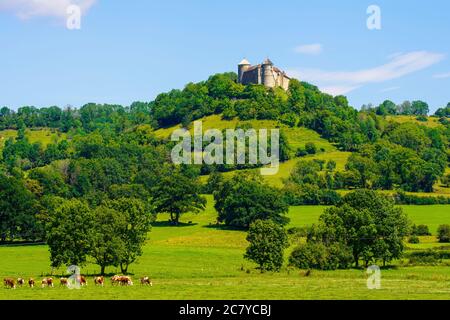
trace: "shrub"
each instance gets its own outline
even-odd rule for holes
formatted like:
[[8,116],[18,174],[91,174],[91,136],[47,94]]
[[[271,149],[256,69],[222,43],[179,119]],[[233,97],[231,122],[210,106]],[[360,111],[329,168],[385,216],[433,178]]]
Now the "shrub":
[[435,264],[439,263],[440,257],[439,253],[437,251],[433,250],[429,249],[431,250],[421,251],[417,251],[413,252],[408,255],[409,259],[409,264],[416,265],[426,265]]
[[414,235],[412,236],[408,239],[408,243],[413,244],[419,244],[420,242],[420,240],[418,236]]
[[303,244],[294,249],[289,259],[289,265],[302,269],[334,270],[347,268],[351,265],[353,258],[350,249],[343,244],[335,244],[328,246],[320,242],[308,242],[307,244]]
[[431,236],[431,232],[429,231],[429,227],[426,225],[417,225],[419,226],[414,225],[412,231],[411,235],[416,236]]
[[296,267],[300,269],[311,269],[326,270],[327,266],[328,252],[326,246],[322,243],[316,243],[308,242],[307,244],[303,244],[294,249],[289,259],[289,265]]
[[303,148],[299,148],[296,153],[296,156],[299,157],[304,157],[308,155],[308,152],[304,149]]
[[419,116],[415,119],[420,122],[427,122],[428,120],[428,118],[426,116],[422,115]]
[[317,148],[315,144],[311,142],[308,142],[307,144],[306,142],[305,149],[307,153],[312,155],[317,153]]
[[438,229],[438,238],[440,243],[449,243],[450,241],[450,225],[446,224],[447,225],[440,225]]

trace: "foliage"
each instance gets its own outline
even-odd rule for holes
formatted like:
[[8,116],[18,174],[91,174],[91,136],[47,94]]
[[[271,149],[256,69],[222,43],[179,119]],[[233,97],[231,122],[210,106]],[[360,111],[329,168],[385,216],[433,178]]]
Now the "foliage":
[[450,225],[444,224],[446,225],[440,225],[438,228],[438,236],[439,242],[444,243],[449,243],[450,241]]
[[287,224],[288,220],[285,216],[288,211],[288,206],[278,189],[274,188],[263,183],[259,177],[245,174],[237,174],[231,180],[224,182],[214,194],[214,198],[216,202],[215,207],[218,213],[218,221],[223,222],[229,226],[244,228],[248,228],[253,221],[260,220],[271,220],[278,224],[283,225]]
[[289,265],[302,269],[334,270],[339,269],[346,269],[350,267],[353,259],[351,249],[341,243],[326,245],[321,242],[308,242],[308,243],[300,245],[293,250],[289,258]]
[[385,264],[401,256],[404,250],[403,239],[409,232],[409,225],[407,217],[403,214],[402,209],[394,207],[394,202],[384,196],[369,190],[359,190],[345,196],[340,204],[334,207],[327,209],[321,217],[319,224],[315,231],[309,236],[310,240],[321,241],[328,245],[336,242],[344,244],[351,249],[353,257],[353,261],[357,267],[361,258],[366,265],[375,260],[381,260]]
[[52,267],[59,267],[62,265],[76,265],[81,266],[85,264],[92,245],[90,237],[90,233],[94,226],[95,215],[89,206],[84,202],[75,199],[64,201],[51,212],[50,212],[45,225],[47,238],[47,243],[49,247],[51,263]]
[[261,271],[279,271],[283,264],[284,258],[284,249],[288,247],[288,241],[286,232],[283,227],[270,220],[262,221],[264,220],[255,220],[250,226],[248,233],[247,240],[250,244],[246,251],[245,258],[253,261],[257,263]]
[[23,181],[14,177],[9,177],[0,172],[0,242],[5,242],[9,240],[21,239],[34,241],[42,238],[42,231],[37,219],[37,215],[39,211],[38,204],[34,194],[27,189]]
[[200,190],[200,186],[197,180],[187,176],[181,172],[174,168],[169,168],[163,175],[159,177],[159,181],[153,189],[152,194],[155,200],[155,209],[157,213],[166,213],[170,214],[170,220],[174,225],[178,225],[179,221],[181,215],[189,212],[198,213],[205,209],[206,200],[199,195]]

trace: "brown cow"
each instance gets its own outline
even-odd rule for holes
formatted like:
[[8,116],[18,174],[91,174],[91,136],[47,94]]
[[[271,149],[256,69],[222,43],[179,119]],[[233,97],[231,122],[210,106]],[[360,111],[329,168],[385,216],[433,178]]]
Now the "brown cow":
[[87,286],[88,282],[87,284],[87,280],[85,276],[80,275],[79,277],[78,275],[78,281],[81,286]]
[[133,282],[131,278],[131,277],[126,276],[122,276],[120,279],[120,284],[124,286],[133,286]]
[[44,278],[41,282],[41,286],[42,288],[49,287],[54,287],[54,283],[53,278]]
[[151,286],[153,285],[152,280],[148,277],[142,277],[144,278],[140,278],[141,285],[147,285]]
[[116,275],[112,277],[111,278],[111,282],[113,286],[119,284],[119,280],[120,276]]
[[133,282],[131,278],[127,276],[120,276],[116,275],[111,278],[112,284],[112,285],[119,284],[123,286],[132,286],[133,284]]
[[94,280],[95,285],[100,286],[102,286],[103,288],[104,284],[104,277],[102,276],[98,277],[95,277]]
[[25,284],[25,280],[22,278],[18,278],[17,281],[18,286],[21,287]]
[[11,278],[6,278],[5,277],[4,282],[5,287],[12,289],[15,289],[16,287],[15,280]]
[[30,288],[33,288],[35,285],[35,280],[32,278],[30,278],[28,282]]
[[67,288],[68,284],[68,279],[63,277],[64,278],[60,278],[60,286],[66,286]]

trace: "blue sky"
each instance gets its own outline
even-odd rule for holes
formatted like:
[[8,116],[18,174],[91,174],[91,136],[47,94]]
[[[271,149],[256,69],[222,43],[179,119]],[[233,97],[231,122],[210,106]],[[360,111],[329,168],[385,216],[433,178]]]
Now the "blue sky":
[[[134,101],[150,101],[159,93],[175,88],[182,88],[186,83],[204,80],[211,74],[236,70],[237,63],[245,57],[253,63],[258,63],[267,57],[291,75],[315,84],[333,94],[343,93],[348,96],[351,104],[358,108],[365,103],[377,104],[388,98],[396,102],[420,99],[429,102],[432,111],[450,102],[450,2],[445,0],[423,1],[354,1],[300,1],[231,0],[222,2],[209,0],[150,0],[115,1],[97,0],[0,0],[0,104],[16,109],[24,105],[34,105],[40,107],[55,105],[64,106],[69,104],[78,107],[88,102],[129,104]],[[66,29],[67,14],[65,8],[71,4],[79,4],[82,10],[81,30]],[[366,11],[370,5],[378,5],[381,10],[381,30],[368,30],[366,23],[369,16]]]

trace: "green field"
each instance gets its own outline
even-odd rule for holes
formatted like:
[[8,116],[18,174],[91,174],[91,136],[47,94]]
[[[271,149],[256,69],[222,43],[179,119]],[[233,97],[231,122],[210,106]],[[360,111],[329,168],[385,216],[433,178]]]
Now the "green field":
[[[187,215],[181,220],[186,223],[178,227],[171,227],[166,224],[167,217],[162,215],[150,234],[150,239],[138,264],[131,265],[130,269],[135,279],[148,274],[153,279],[154,287],[112,287],[108,281],[104,288],[94,287],[91,278],[88,286],[80,290],[71,290],[59,287],[42,289],[19,288],[15,290],[0,289],[0,299],[257,299],[450,299],[450,274],[448,266],[426,267],[404,267],[398,266],[382,270],[382,289],[374,291],[366,288],[366,276],[364,270],[351,270],[326,272],[313,271],[310,277],[305,277],[303,271],[285,268],[278,274],[269,273],[260,274],[252,263],[245,261],[242,256],[247,245],[244,232],[224,229],[213,226],[216,217],[211,197],[208,197],[208,206],[206,211],[199,215]],[[40,279],[50,271],[47,246],[0,246],[0,277],[19,277]],[[434,233],[438,224],[450,223],[450,206],[428,206],[418,207],[404,207],[405,211],[415,223],[427,223]],[[304,226],[315,222],[325,207],[294,207],[290,209],[291,226]],[[434,246],[438,246],[434,237],[427,237],[424,244],[416,245],[418,249]],[[97,266],[89,265],[82,269],[83,273],[92,276],[99,271]],[[61,270],[54,270],[55,278],[65,272]],[[110,268],[106,271],[112,274],[120,272],[114,268]]]
[[[27,129],[25,135],[28,139],[30,143],[35,143],[37,142],[41,143],[44,147],[51,143],[57,142],[61,140],[66,138],[65,134],[46,128],[42,129],[34,130]],[[5,142],[10,138],[17,138],[17,130],[5,130],[0,132],[0,151],[4,146]]]

